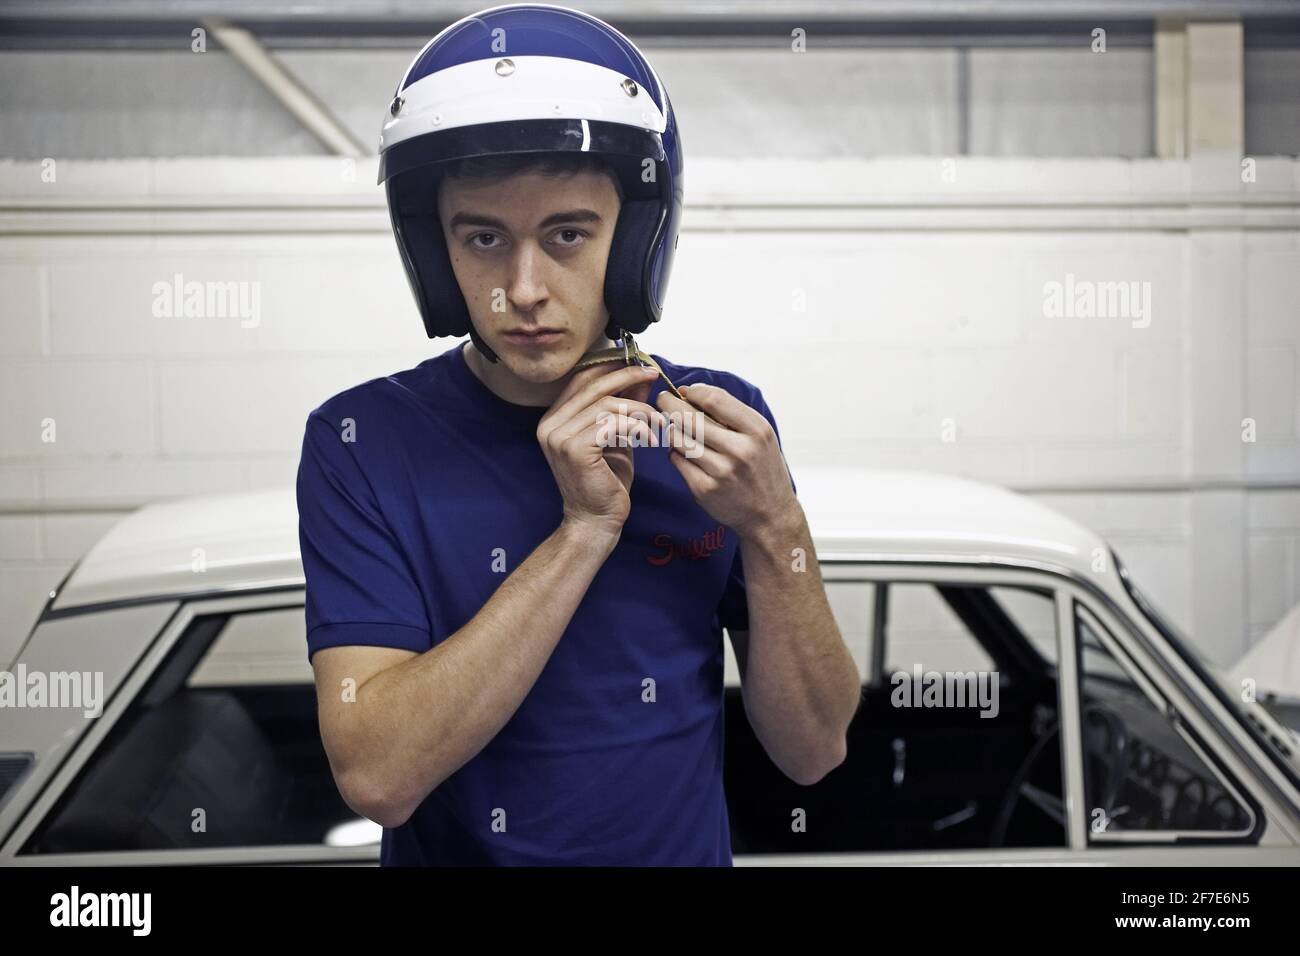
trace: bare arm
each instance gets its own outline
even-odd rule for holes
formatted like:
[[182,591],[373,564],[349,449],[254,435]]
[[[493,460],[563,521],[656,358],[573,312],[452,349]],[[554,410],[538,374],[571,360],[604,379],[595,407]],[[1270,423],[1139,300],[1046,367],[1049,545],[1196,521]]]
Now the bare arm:
[[715,385],[692,385],[682,389],[693,410],[670,394],[657,398],[661,408],[700,416],[693,431],[697,444],[674,444],[671,458],[702,508],[739,533],[750,630],[732,633],[747,716],[766,752],[787,776],[803,785],[813,784],[846,758],[848,729],[861,700],[861,689],[856,665],[840,633],[829,604],[806,518],[796,496],[774,428],[761,413]]
[[[388,827],[401,825],[431,791],[487,745],[518,708],[540,674],[596,574],[617,542],[617,536],[566,521],[511,573],[474,618],[440,644],[421,654],[390,648],[351,646],[320,649],[314,656],[322,736],[342,796],[360,814]],[[354,679],[356,691],[345,700],[344,680]]]
[[[324,647],[313,656],[322,737],[340,795],[357,812],[389,828],[403,824],[432,790],[482,750],[511,718],[535,683],[597,573],[617,543],[630,508],[629,490],[633,477],[631,447],[608,447],[610,415],[625,434],[641,436],[647,445],[658,442],[647,421],[663,422],[662,414],[644,403],[653,370],[594,368],[576,374],[539,424],[538,437],[564,501],[564,516],[559,527],[517,567],[469,622],[430,650],[419,654],[395,648],[364,646]],[[615,397],[619,391],[632,391],[628,398]]]
[[742,538],[741,549],[745,575],[750,630],[732,635],[742,682],[742,692],[747,716],[766,752],[790,778],[806,786],[816,782],[846,757],[846,731],[862,698],[858,669],[841,635],[829,604],[806,519],[796,500],[782,523]]

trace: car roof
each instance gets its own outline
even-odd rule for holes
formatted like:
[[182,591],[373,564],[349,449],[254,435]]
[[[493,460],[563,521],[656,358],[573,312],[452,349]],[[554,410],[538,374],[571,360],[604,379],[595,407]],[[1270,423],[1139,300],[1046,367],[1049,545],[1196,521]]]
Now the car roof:
[[[1046,506],[996,485],[933,473],[868,469],[806,468],[793,475],[819,553],[960,561],[1048,564],[1097,578],[1091,567],[1102,538]],[[146,505],[122,519],[87,552],[54,598],[54,610],[107,602],[303,584],[294,489],[290,487],[186,498]]]
[[1097,548],[1108,549],[1104,538],[1042,503],[998,485],[940,473],[877,469],[812,468],[793,473],[799,497],[820,553],[858,553],[1019,561],[1054,564],[1091,576]]
[[299,551],[295,493],[292,487],[266,490],[190,497],[149,504],[129,514],[110,529],[82,558],[57,594],[52,606],[54,610],[103,602],[301,584],[304,580]]

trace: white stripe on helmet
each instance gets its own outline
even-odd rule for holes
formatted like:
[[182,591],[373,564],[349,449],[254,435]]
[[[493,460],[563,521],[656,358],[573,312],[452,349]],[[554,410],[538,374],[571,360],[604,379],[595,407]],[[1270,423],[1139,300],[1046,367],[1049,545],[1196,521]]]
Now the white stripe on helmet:
[[[396,118],[386,114],[381,133],[380,151],[413,137],[440,130],[504,121],[530,119],[578,119],[619,123],[663,134],[667,120],[648,92],[637,85],[637,94],[631,97],[623,87],[625,76],[602,66],[566,58],[546,56],[502,56],[452,66],[420,79],[400,93],[403,102]],[[496,64],[509,59],[514,69],[501,75]]]

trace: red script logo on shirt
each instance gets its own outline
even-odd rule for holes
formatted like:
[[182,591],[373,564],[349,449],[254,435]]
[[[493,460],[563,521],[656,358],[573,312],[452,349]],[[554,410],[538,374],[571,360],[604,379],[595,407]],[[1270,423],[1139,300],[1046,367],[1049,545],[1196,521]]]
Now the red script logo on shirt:
[[720,524],[715,528],[698,537],[691,538],[684,542],[675,542],[669,533],[656,534],[652,539],[655,547],[661,549],[658,554],[646,554],[646,559],[651,565],[662,566],[667,564],[677,557],[694,561],[708,558],[712,553],[725,548],[726,527]]

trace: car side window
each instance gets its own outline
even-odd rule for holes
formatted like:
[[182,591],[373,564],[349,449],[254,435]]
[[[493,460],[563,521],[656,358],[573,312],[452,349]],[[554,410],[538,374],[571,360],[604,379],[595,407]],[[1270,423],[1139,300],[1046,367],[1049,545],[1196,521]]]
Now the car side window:
[[976,637],[935,585],[928,583],[893,583],[888,586],[886,660],[888,673],[911,672],[918,667],[926,671],[988,672],[996,669],[993,660]]
[[1058,661],[1056,607],[1054,601],[1046,597],[1043,592],[1014,587],[994,586],[987,590],[1004,612],[1011,618],[1033,648],[1046,663],[1055,666]]
[[1089,837],[1093,843],[1117,842],[1126,834],[1168,832],[1228,835],[1250,830],[1251,814],[1217,771],[1130,674],[1129,667],[1111,649],[1115,638],[1085,606],[1076,602],[1075,613],[1084,755],[1084,778]]
[[380,827],[360,819],[339,797],[320,739],[312,671],[301,650],[305,646],[302,607],[195,617],[23,851],[32,854],[301,845],[351,845],[378,841]]
[[877,586],[871,583],[828,581],[825,586],[827,597],[842,637],[854,660],[862,683],[871,683],[877,675],[873,674],[872,663],[871,625],[874,609]]
[[764,854],[976,849],[998,846],[1059,847],[1067,845],[1057,715],[1055,591],[1045,587],[909,580],[873,582],[857,609],[842,607],[837,619],[852,650],[854,632],[871,629],[853,656],[862,662],[862,700],[848,732],[847,759],[813,786],[799,786],[778,771],[756,738],[738,694],[727,697],[724,773],[734,853]]

